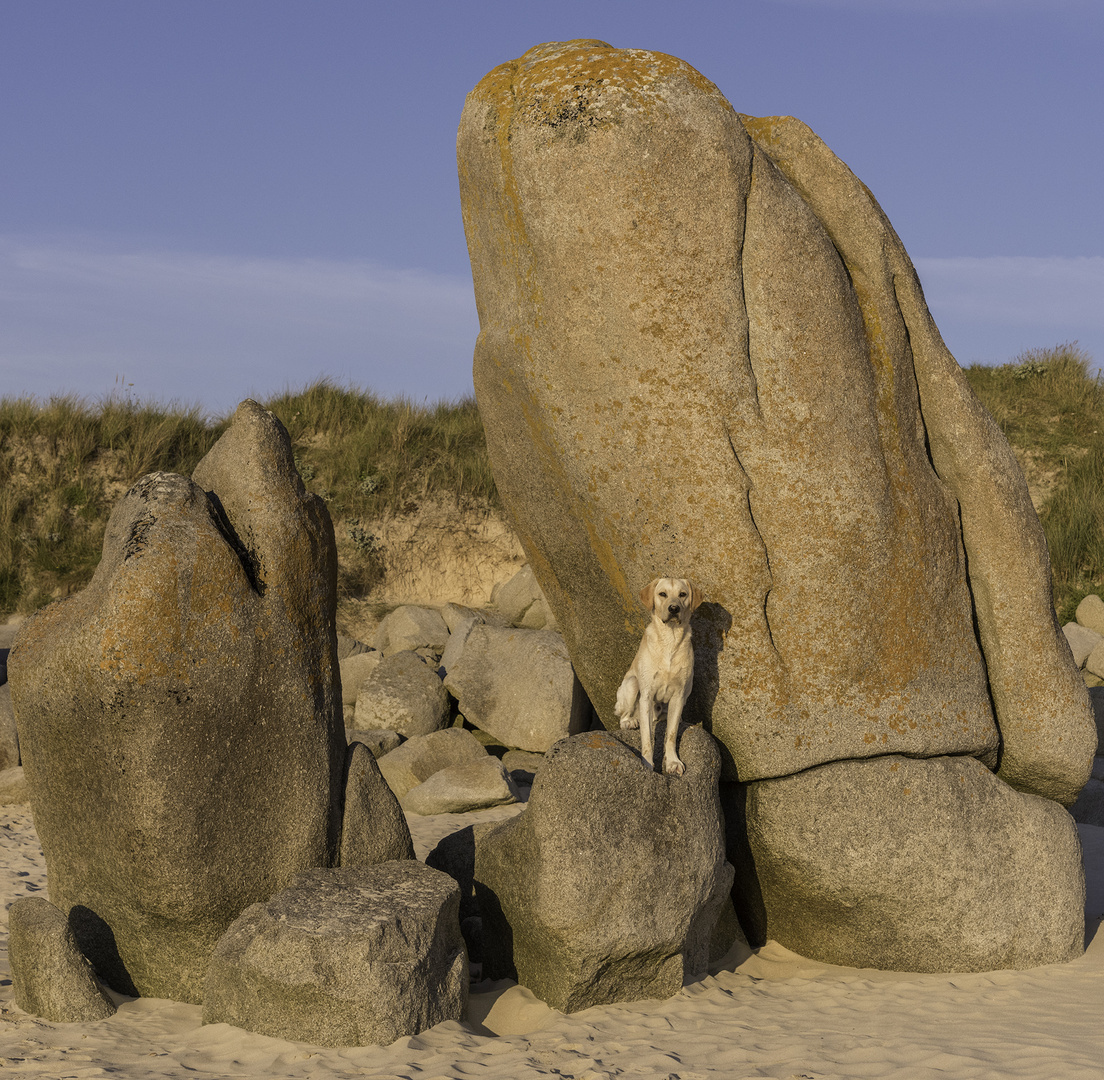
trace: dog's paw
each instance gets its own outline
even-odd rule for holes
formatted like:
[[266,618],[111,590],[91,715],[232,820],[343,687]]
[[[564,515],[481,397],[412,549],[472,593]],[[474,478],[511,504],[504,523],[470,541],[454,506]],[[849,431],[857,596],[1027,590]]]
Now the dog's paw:
[[673,776],[682,776],[685,772],[685,766],[678,757],[665,757],[663,766],[663,770],[665,774]]
[[620,718],[620,728],[624,730],[639,729],[639,722],[638,718],[631,716],[624,716]]

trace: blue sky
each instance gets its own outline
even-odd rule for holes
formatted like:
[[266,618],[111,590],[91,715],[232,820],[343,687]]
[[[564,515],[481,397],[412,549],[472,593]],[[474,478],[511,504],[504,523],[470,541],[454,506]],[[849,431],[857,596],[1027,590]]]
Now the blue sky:
[[1002,362],[1024,350],[1076,339],[1098,365],[1104,360],[1104,7],[1100,0],[562,0],[555,4],[489,0],[34,0],[0,5],[0,395],[78,393],[94,398],[117,390],[226,412],[245,396],[263,397],[321,376],[430,401],[469,393],[476,324],[456,181],[455,132],[465,95],[489,69],[543,41],[588,37],[676,54],[713,79],[739,112],[795,115],[810,125],[876,194],[916,263],[936,320],[959,362]]

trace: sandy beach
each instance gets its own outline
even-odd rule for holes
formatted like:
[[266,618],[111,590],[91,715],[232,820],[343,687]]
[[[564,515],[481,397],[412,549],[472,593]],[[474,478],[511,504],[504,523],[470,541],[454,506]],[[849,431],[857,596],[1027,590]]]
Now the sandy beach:
[[[475,986],[468,1023],[450,1022],[388,1046],[327,1049],[256,1035],[223,1024],[202,1026],[200,1007],[156,999],[122,999],[117,1015],[99,1023],[61,1025],[32,1018],[14,1007],[7,958],[7,910],[18,897],[46,893],[45,865],[28,805],[0,808],[0,895],[4,912],[0,939],[0,1070],[17,1074],[56,1078],[119,1076],[140,1080],[168,1077],[469,1078],[496,1080],[543,1076],[596,1080],[615,1077],[690,1080],[709,1077],[828,1080],[875,1077],[899,1080],[1019,1078],[1097,1080],[1104,1072],[1104,933],[1095,933],[1104,912],[1104,828],[1079,826],[1085,855],[1089,948],[1077,962],[1029,970],[955,975],[920,975],[833,967],[805,960],[772,942],[752,956],[730,956],[728,964],[669,1000],[592,1008],[570,1016],[554,1012],[522,988],[507,983]],[[516,806],[475,813],[409,819],[420,859],[444,835],[471,822],[501,819],[520,811]]]

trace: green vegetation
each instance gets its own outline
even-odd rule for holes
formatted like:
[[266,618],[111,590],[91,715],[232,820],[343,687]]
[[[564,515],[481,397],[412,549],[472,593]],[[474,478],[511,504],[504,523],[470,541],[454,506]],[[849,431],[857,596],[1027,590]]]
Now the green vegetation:
[[[226,427],[226,418],[207,423],[196,409],[169,408],[111,397],[96,405],[65,396],[43,404],[30,399],[0,399],[0,617],[15,611],[26,612],[87,583],[98,563],[107,516],[120,495],[143,474],[156,470],[188,474]],[[378,531],[383,520],[416,512],[427,500],[448,500],[460,508],[497,506],[498,500],[486,455],[482,424],[474,401],[418,405],[403,399],[384,401],[373,394],[320,381],[297,393],[288,392],[264,402],[289,429],[303,481],[327,501],[337,534],[343,595],[363,596],[381,576]],[[1039,506],[1051,553],[1056,607],[1064,623],[1087,592],[1104,592],[1104,381],[1090,372],[1089,358],[1074,345],[1033,350],[1000,367],[968,367],[966,377],[1014,446]]]
[[1077,605],[1086,594],[1104,592],[1104,382],[1099,374],[1090,374],[1090,358],[1074,344],[1046,350],[1032,350],[999,367],[970,366],[965,373],[976,393],[993,415],[1019,457],[1036,500],[1050,551],[1055,604],[1061,623],[1071,620]]
[[[111,397],[96,405],[71,397],[58,397],[44,404],[28,398],[0,399],[0,618],[15,611],[26,612],[87,584],[99,560],[106,521],[115,502],[141,475],[158,470],[188,475],[226,427],[227,418],[206,423],[197,409],[168,408]],[[482,425],[473,400],[420,406],[405,400],[383,401],[374,395],[321,382],[264,402],[289,429],[304,482],[327,500],[339,541],[342,591],[356,596],[369,588],[380,575],[373,524],[385,516],[413,512],[427,498],[447,498],[459,505],[496,504],[497,497],[486,456]]]
[[204,423],[197,409],[170,409],[111,398],[94,407],[74,397],[57,397],[42,405],[31,399],[0,399],[0,613],[32,610],[53,598],[85,585],[99,561],[107,518],[118,497],[139,477],[154,470],[190,472],[222,430]]

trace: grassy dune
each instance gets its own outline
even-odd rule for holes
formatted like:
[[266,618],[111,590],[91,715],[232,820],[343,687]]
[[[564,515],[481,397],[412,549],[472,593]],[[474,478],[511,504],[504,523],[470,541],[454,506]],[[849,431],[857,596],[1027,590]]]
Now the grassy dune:
[[1011,363],[996,367],[972,366],[964,370],[973,388],[999,424],[1019,458],[1041,519],[1050,551],[1055,601],[1061,623],[1070,620],[1079,601],[1088,593],[1104,591],[1104,379],[1090,373],[1090,358],[1073,344],[1052,349],[1027,351]]
[[[226,419],[206,423],[198,411],[111,398],[95,403],[62,396],[44,403],[29,399],[0,399],[0,616],[32,610],[87,583],[98,563],[107,516],[120,495],[144,473],[159,470],[188,474],[226,427]],[[323,382],[264,401],[288,427],[304,482],[328,502],[341,552],[340,588],[345,596],[364,595],[383,574],[375,522],[413,512],[427,499],[452,501],[458,508],[497,506],[498,500],[487,460],[481,420],[473,400],[419,406],[403,399],[384,401],[370,393]],[[971,366],[965,374],[1016,450],[1041,516],[1051,550],[1056,607],[1065,622],[1086,592],[1104,591],[1104,382],[1089,373],[1089,359],[1073,345],[1029,352],[1000,367]]]
[[[111,399],[94,404],[66,396],[41,403],[28,399],[0,399],[0,616],[33,610],[88,583],[99,560],[106,522],[114,503],[141,475],[157,470],[188,474],[226,428],[227,419],[205,424],[198,411]],[[327,500],[342,554],[339,585],[345,595],[360,595],[381,576],[376,538],[369,524],[383,516],[410,513],[427,497],[446,498],[460,506],[497,504],[497,497],[486,456],[482,425],[473,400],[422,406],[403,400],[382,401],[375,395],[322,382],[262,402],[279,416],[293,439],[297,464],[308,487]]]

